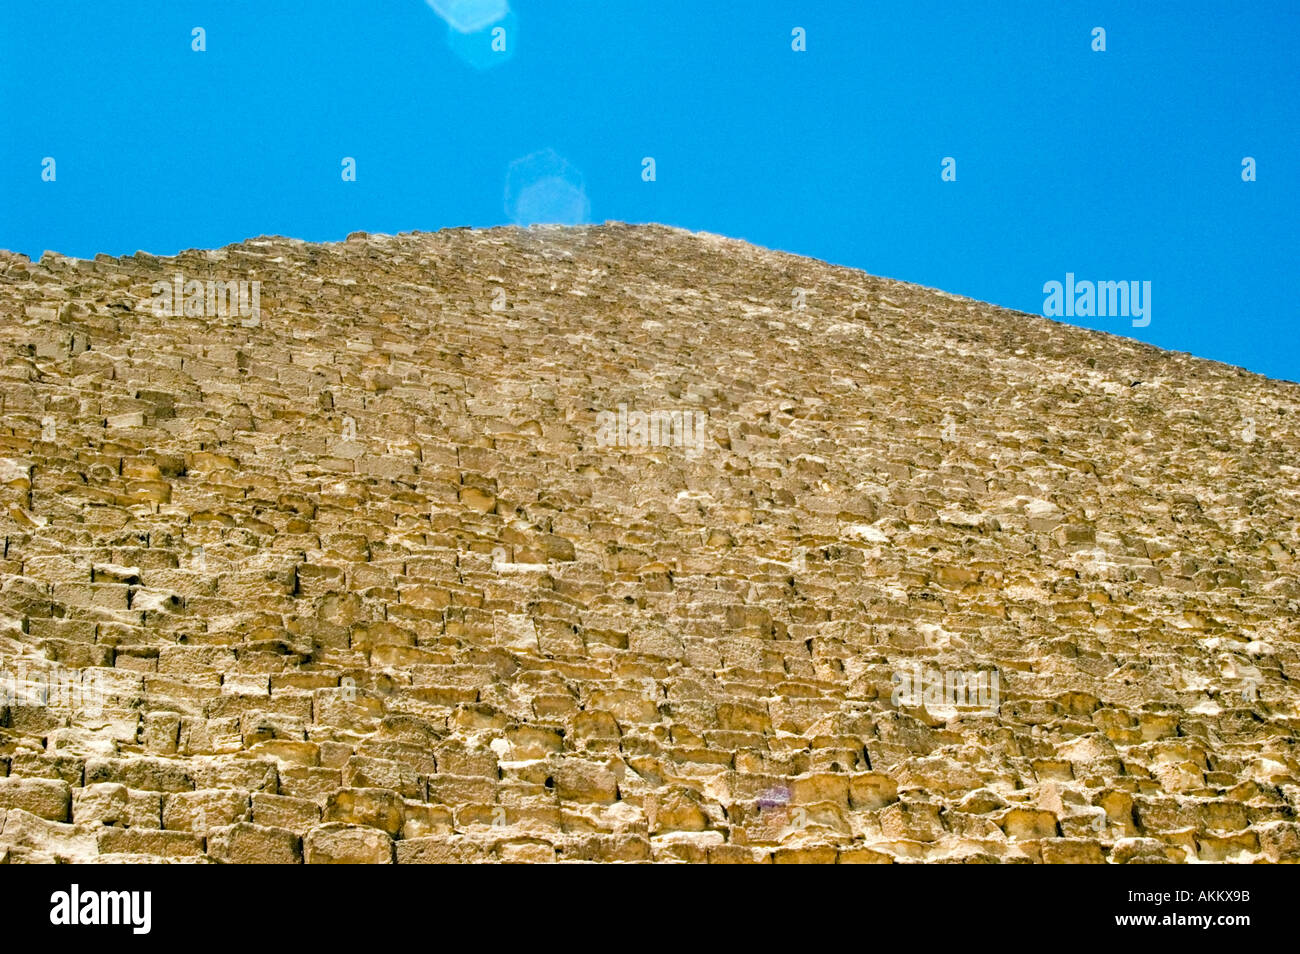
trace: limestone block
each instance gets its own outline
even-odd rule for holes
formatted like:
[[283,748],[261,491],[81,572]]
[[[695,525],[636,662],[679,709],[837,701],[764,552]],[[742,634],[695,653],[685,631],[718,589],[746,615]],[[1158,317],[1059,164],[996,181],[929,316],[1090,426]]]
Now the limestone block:
[[301,837],[293,831],[244,822],[213,830],[207,838],[208,855],[217,860],[235,864],[300,864],[303,860]]
[[343,823],[328,823],[312,829],[303,837],[303,851],[304,861],[309,864],[393,864],[393,842],[386,833],[374,828],[350,825]]
[[340,822],[377,828],[393,836],[400,834],[405,818],[405,805],[400,795],[387,789],[369,788],[352,788],[339,790],[329,795],[323,816],[326,822]]
[[250,812],[249,798],[245,792],[228,789],[206,789],[190,792],[183,792],[166,795],[163,800],[162,815],[163,827],[168,830],[190,832],[205,836],[209,830],[248,820]]
[[11,777],[0,778],[0,808],[23,810],[48,821],[65,822],[70,821],[71,791],[67,783],[60,780]]

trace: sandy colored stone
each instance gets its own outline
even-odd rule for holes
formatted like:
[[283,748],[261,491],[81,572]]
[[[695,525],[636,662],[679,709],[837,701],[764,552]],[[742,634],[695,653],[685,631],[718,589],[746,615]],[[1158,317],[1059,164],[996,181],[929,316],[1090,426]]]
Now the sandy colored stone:
[[12,777],[0,778],[0,808],[25,810],[47,821],[68,822],[71,802],[71,791],[65,782],[50,779]]
[[[25,862],[510,863],[1246,863],[1300,861],[1297,723],[1300,386],[944,293],[704,234],[614,223],[592,228],[355,235],[332,245],[269,237],[172,256],[0,258],[0,679],[22,679],[0,702],[0,860]],[[261,318],[155,316],[149,287],[176,272],[204,280],[261,280]],[[999,677],[988,704],[903,697],[904,677],[947,678]],[[619,412],[644,415],[645,441],[620,438]],[[685,416],[702,421],[698,442],[683,443]]]
[[377,829],[334,822],[311,829],[303,839],[304,861],[309,864],[359,864],[392,863],[392,841],[385,833]]

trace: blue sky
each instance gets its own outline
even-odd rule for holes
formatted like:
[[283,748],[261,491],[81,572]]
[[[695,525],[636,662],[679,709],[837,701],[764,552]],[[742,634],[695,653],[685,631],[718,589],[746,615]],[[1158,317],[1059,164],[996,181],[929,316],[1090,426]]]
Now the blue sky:
[[[1138,329],[1122,316],[1071,321],[1299,381],[1300,189],[1293,164],[1300,155],[1300,4],[996,2],[630,2],[626,0],[511,0],[502,53],[491,50],[491,28],[460,34],[425,0],[104,3],[0,0],[0,246],[36,256],[47,249],[78,256],[214,247],[265,233],[334,241],[355,230],[382,232],[510,223],[528,186],[557,171],[585,195],[587,220],[652,221],[715,232],[1036,313],[1043,311],[1045,282],[1065,279],[1151,281],[1151,324]],[[444,13],[497,3],[502,0],[435,0]],[[957,181],[941,181],[942,158],[956,159]],[[356,181],[342,181],[342,157],[356,159]],[[642,159],[655,157],[655,182],[642,181]],[[192,51],[192,28],[205,29],[206,51]],[[806,30],[806,51],[791,50],[794,27]],[[1256,182],[1241,180],[1246,156],[1256,159]],[[1106,52],[1091,49],[1096,26],[1106,29]],[[41,179],[45,156],[55,158],[55,181]]]

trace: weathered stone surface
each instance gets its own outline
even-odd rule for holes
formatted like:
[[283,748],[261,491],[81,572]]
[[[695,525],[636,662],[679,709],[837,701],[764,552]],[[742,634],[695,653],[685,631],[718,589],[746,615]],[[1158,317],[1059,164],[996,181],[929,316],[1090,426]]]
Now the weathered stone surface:
[[252,795],[252,821],[261,826],[281,828],[290,830],[300,835],[319,824],[322,810],[314,801],[268,794],[259,792]]
[[207,853],[215,860],[238,864],[296,864],[302,862],[301,840],[298,835],[289,830],[244,822],[212,831],[207,840]]
[[[596,228],[364,235],[326,246],[273,237],[174,257],[0,259],[0,860],[24,862],[443,863],[1300,862],[1297,730],[1300,388],[1208,361],[709,235],[613,224]],[[151,283],[178,273],[201,280],[261,280],[261,318],[154,315]]]
[[[479,862],[492,860],[490,851],[484,846],[463,838],[436,836],[426,836],[402,840],[396,843],[396,860],[398,864],[437,864]],[[518,854],[517,848],[509,860],[517,860]]]
[[324,815],[326,821],[337,822],[374,827],[386,832],[391,836],[397,835],[402,829],[405,816],[405,807],[402,799],[397,793],[384,789],[360,789],[342,789],[329,796]]
[[172,858],[199,856],[204,853],[204,841],[199,837],[186,832],[151,830],[137,828],[105,827],[97,835],[100,854],[122,854],[143,855]]
[[162,810],[163,827],[169,830],[190,832],[204,836],[211,829],[232,825],[247,820],[250,812],[248,794],[237,790],[212,789],[170,794],[165,797]]
[[162,797],[159,793],[133,791],[120,784],[108,783],[96,783],[73,791],[72,820],[77,823],[94,823],[111,826],[151,828],[161,828]]
[[70,821],[71,791],[66,782],[47,779],[12,777],[0,778],[0,809],[22,809],[48,821],[65,822]]
[[22,809],[8,809],[3,811],[3,827],[0,831],[0,849],[8,852],[10,863],[86,863],[96,861],[98,851],[96,838],[101,828],[92,825],[68,824],[49,821]]
[[392,863],[393,847],[392,840],[383,832],[373,828],[334,822],[312,829],[303,840],[305,862],[309,864],[359,864]]

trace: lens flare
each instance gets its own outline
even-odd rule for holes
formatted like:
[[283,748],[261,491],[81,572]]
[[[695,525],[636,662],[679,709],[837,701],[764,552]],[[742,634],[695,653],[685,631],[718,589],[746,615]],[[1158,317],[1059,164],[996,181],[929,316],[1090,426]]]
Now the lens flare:
[[521,158],[511,164],[506,181],[505,210],[513,223],[524,226],[539,224],[577,225],[587,221],[590,209],[581,174],[566,160],[549,148]]
[[426,0],[427,4],[454,30],[460,33],[473,33],[489,27],[505,17],[509,11],[508,0]]

